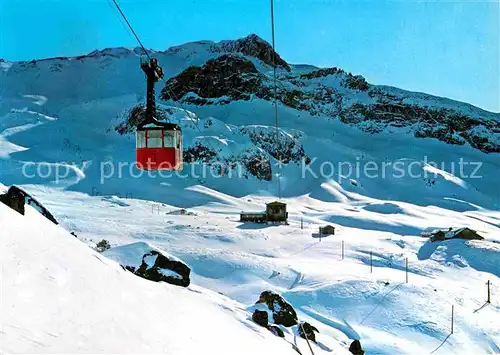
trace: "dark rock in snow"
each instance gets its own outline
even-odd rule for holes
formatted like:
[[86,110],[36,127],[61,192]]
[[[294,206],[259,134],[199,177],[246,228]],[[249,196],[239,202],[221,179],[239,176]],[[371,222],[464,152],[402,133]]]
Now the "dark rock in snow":
[[25,214],[25,197],[22,191],[15,187],[10,187],[7,193],[0,196],[0,202],[1,202],[8,206],[12,209],[23,215]]
[[255,303],[262,303],[266,304],[268,308],[272,311],[275,324],[279,324],[288,327],[298,324],[298,318],[296,312],[293,308],[283,297],[276,293],[272,291],[265,291],[261,293],[259,300]]
[[11,186],[8,190],[6,194],[0,195],[0,202],[1,202],[15,210],[24,216],[25,210],[25,205],[29,205],[36,209],[38,212],[55,224],[58,224],[57,220],[54,217],[44,206],[29,194],[25,191],[16,186]]
[[357,355],[364,355],[365,352],[364,351],[361,346],[361,344],[359,340],[354,340],[351,344],[349,348],[349,350],[352,354]]
[[239,157],[239,161],[248,171],[252,175],[261,180],[270,181],[272,180],[272,169],[271,164],[269,158],[264,155],[254,152],[248,151],[242,153]]
[[[150,253],[144,255],[142,263],[135,273],[140,276],[153,281],[163,281],[172,284],[185,287],[189,286],[190,282],[189,276],[191,271],[189,267],[180,261],[165,255],[157,251],[152,250]],[[151,258],[156,258],[153,265],[147,260]]]
[[257,308],[252,315],[252,320],[259,325],[266,328],[270,331],[275,335],[280,337],[284,337],[284,332],[277,325],[269,324],[269,317],[268,312],[259,310]]
[[159,282],[163,281],[174,285],[186,287],[190,284],[190,273],[191,269],[183,262],[179,259],[147,243],[142,242],[138,242],[110,249],[103,252],[103,255],[118,262],[128,270],[139,276],[152,281]]
[[279,326],[273,325],[269,325],[268,328],[270,332],[279,337],[284,338],[285,336],[285,335],[282,329],[279,328]]
[[194,146],[189,147],[183,150],[183,162],[187,164],[190,163],[200,162],[207,163],[211,162],[215,158],[217,157],[217,153],[212,149],[201,144],[201,143],[197,142]]
[[351,89],[355,89],[363,91],[367,91],[369,88],[369,86],[364,77],[360,75],[353,76],[350,72],[345,80],[344,85]]
[[101,241],[96,244],[96,249],[97,251],[102,253],[103,252],[110,249],[111,247],[110,243],[107,240],[103,239]]
[[325,77],[330,75],[345,74],[344,70],[340,69],[336,67],[331,67],[333,68],[324,68],[312,71],[308,73],[305,73],[300,75],[300,79],[304,79],[308,80],[313,79]]
[[305,339],[307,338],[307,339],[311,341],[316,342],[315,332],[319,333],[318,329],[307,322],[303,322],[298,328],[298,332],[299,336]]
[[301,162],[304,158],[306,164],[309,164],[310,159],[306,154],[302,145],[297,138],[280,131],[278,135],[275,130],[269,131],[256,130],[254,127],[243,127],[240,131],[248,136],[254,145],[262,149],[270,155],[285,164],[292,162],[297,163]]
[[255,310],[252,316],[252,320],[259,325],[263,327],[267,327],[268,325],[268,313],[265,311]]

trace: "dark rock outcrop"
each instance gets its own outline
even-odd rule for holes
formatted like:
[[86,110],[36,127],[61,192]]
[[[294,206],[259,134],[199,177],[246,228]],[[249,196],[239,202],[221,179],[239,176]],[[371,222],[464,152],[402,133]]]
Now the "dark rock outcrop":
[[[157,251],[152,250],[150,253],[144,255],[142,263],[138,269],[132,271],[137,275],[150,280],[158,282],[163,281],[175,285],[186,287],[190,285],[190,268],[180,261],[168,257]],[[156,257],[153,266],[146,260],[151,257]]]
[[272,311],[275,324],[279,324],[286,327],[290,327],[298,324],[298,319],[296,311],[293,308],[283,297],[276,293],[272,291],[265,291],[261,293],[258,301],[255,303],[262,303],[266,304],[268,308]]
[[[267,76],[259,72],[250,60],[235,54],[227,54],[209,61],[203,67],[190,67],[175,77],[169,79],[161,92],[161,98],[165,100],[181,101],[195,105],[224,105],[236,100],[248,101],[253,98],[258,98],[270,101],[274,100],[274,93],[272,80]],[[285,80],[279,80],[277,89],[276,98],[285,105],[300,110],[307,111],[314,115],[321,114],[329,116],[336,116],[340,111],[341,95],[333,89],[320,84],[313,90],[302,91],[295,85],[291,85]],[[297,81],[289,77],[290,82]]]
[[354,355],[364,355],[365,352],[364,351],[361,346],[361,344],[359,340],[354,340],[351,344],[349,348],[349,351]]
[[487,153],[500,153],[500,144],[490,141],[486,135],[478,135],[474,130],[481,129],[485,131],[495,132],[500,129],[500,122],[493,120],[483,120],[445,108],[431,108],[396,102],[386,102],[367,105],[357,103],[343,109],[339,116],[342,122],[350,124],[359,124],[363,122],[370,122],[375,124],[380,128],[389,127],[400,127],[415,126],[414,136],[420,138],[435,138],[450,144],[462,145],[468,143],[473,147]]
[[307,339],[311,341],[316,342],[316,337],[315,332],[319,333],[318,329],[307,322],[304,322],[300,324],[298,328],[298,332],[299,336],[305,339]]
[[353,76],[350,72],[344,82],[345,86],[351,89],[355,89],[363,91],[367,91],[369,88],[369,86],[366,80],[363,76],[359,75]]
[[324,68],[312,71],[308,73],[301,74],[300,77],[302,79],[306,79],[306,80],[324,77],[331,75],[343,74],[346,72],[345,71],[341,69],[336,67],[331,67],[333,68]]
[[270,44],[255,34],[252,34],[247,37],[232,41],[224,41],[220,43],[220,50],[230,52],[237,52],[254,57],[271,66],[275,63],[277,67],[280,67],[290,72],[291,69],[287,62],[280,57],[278,53],[275,52]]
[[263,327],[268,329],[270,331],[275,335],[280,337],[284,337],[284,332],[277,326],[273,324],[269,324],[269,319],[268,312],[265,311],[255,310],[253,314],[252,315],[252,320],[259,325]]
[[16,186],[11,186],[6,193],[0,196],[0,201],[11,208],[23,215],[25,214],[25,205],[29,205],[36,209],[38,212],[55,224],[58,224],[57,220],[54,217],[44,206],[29,194],[27,192]]
[[272,170],[270,160],[265,156],[261,154],[256,153],[246,152],[241,155],[240,161],[251,175],[255,176],[258,180],[272,181]]
[[259,325],[263,327],[267,327],[269,322],[268,315],[269,314],[265,311],[255,310],[253,314],[252,315],[252,320]]
[[138,242],[110,249],[103,252],[103,255],[120,263],[121,266],[138,276],[156,282],[166,282],[174,285],[186,287],[190,284],[190,275],[191,269],[181,260],[158,249],[147,243],[142,242]]
[[97,243],[95,248],[96,250],[97,251],[102,253],[103,252],[110,249],[111,247],[110,243],[107,240],[103,239],[101,241]]
[[165,100],[179,100],[189,93],[194,93],[198,98],[189,97],[185,99],[188,102],[199,105],[204,105],[203,98],[216,98],[227,97],[233,100],[249,100],[252,94],[256,93],[260,88],[262,84],[263,76],[255,67],[251,61],[239,55],[233,54],[226,54],[208,61],[201,67],[191,66],[177,76],[169,79],[161,92],[161,98]]
[[304,159],[307,165],[310,161],[310,158],[305,153],[303,146],[299,143],[298,139],[293,138],[279,130],[278,136],[275,130],[269,131],[264,131],[256,130],[252,127],[245,127],[241,129],[241,133],[248,135],[254,145],[262,149],[274,158],[285,164],[292,162],[296,163],[300,162]]
[[0,195],[0,201],[12,209],[19,213],[23,215],[25,214],[25,196],[22,190],[18,189],[18,188],[14,186],[9,188],[8,192],[6,194]]
[[197,142],[194,146],[189,147],[183,150],[183,163],[189,163],[200,162],[207,163],[211,162],[213,159],[217,157],[217,153],[212,149],[201,144],[201,143]]

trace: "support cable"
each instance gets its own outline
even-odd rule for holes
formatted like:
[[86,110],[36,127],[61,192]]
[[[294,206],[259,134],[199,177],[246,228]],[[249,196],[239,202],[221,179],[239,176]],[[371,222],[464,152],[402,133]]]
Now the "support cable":
[[274,93],[275,124],[276,130],[276,142],[275,147],[278,163],[278,175],[277,180],[278,194],[280,200],[281,198],[281,184],[280,180],[281,176],[281,167],[282,163],[281,158],[281,147],[279,143],[280,131],[279,132],[278,115],[277,88],[276,58],[275,43],[275,33],[274,10],[274,0],[270,0],[271,16],[272,43],[273,55],[272,53],[273,65],[273,71]]

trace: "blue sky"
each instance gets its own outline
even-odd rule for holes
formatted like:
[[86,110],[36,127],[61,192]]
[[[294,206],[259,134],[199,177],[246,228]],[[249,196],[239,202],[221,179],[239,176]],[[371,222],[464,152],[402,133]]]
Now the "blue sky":
[[[371,1],[303,0],[276,0],[276,46],[278,51],[288,62],[340,67],[351,72],[364,75],[370,83],[398,86],[405,89],[426,92],[467,102],[492,111],[500,112],[500,4],[498,0],[484,2],[439,0],[418,2],[405,0],[393,1],[375,0]],[[111,4],[111,0],[0,0],[0,59],[17,60],[86,54],[97,48],[120,46],[137,46]],[[270,41],[269,0],[118,0],[146,47],[162,50],[187,41],[233,39],[255,33]]]

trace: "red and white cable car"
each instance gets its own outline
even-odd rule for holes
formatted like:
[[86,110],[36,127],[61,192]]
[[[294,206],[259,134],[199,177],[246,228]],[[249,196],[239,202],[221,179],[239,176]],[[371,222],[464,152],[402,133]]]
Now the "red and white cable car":
[[136,134],[136,167],[143,170],[182,170],[182,136],[180,127],[177,124],[167,123],[157,121],[155,122],[144,122],[137,127]]
[[141,68],[145,72],[147,79],[147,92],[146,117],[144,121],[137,126],[136,133],[136,168],[143,170],[178,170],[182,169],[182,136],[180,127],[175,124],[163,122],[156,119],[156,114],[155,93],[154,89],[155,83],[163,77],[163,72],[156,59],[145,56],[141,58]]

